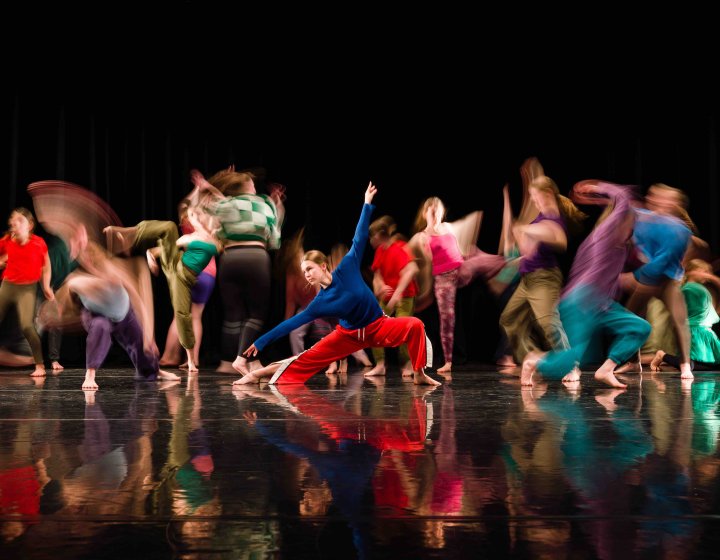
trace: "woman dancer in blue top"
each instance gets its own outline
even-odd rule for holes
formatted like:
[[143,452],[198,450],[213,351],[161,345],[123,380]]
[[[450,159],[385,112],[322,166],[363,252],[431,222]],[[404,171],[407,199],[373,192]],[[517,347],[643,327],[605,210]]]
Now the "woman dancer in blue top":
[[413,366],[414,383],[434,385],[441,384],[426,375],[423,368],[428,367],[430,346],[425,333],[424,323],[415,317],[388,317],[384,315],[373,293],[366,284],[360,272],[360,263],[369,238],[369,225],[373,207],[371,203],[377,191],[376,187],[370,182],[365,193],[365,202],[356,230],[351,249],[332,273],[329,269],[326,256],[318,251],[310,251],[303,256],[301,268],[308,283],[322,287],[318,294],[303,312],[283,322],[254,342],[243,354],[248,357],[253,357],[271,342],[287,334],[294,329],[319,317],[339,317],[340,323],[335,330],[312,347],[298,356],[253,372],[237,381],[242,384],[256,382],[262,377],[274,374],[270,383],[302,383],[332,362],[366,347],[394,347],[407,343]]

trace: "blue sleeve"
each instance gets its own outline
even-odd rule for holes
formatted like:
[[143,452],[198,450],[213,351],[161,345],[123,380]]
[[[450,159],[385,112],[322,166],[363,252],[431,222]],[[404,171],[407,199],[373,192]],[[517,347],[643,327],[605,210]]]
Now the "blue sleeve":
[[282,322],[259,338],[254,343],[256,348],[261,351],[270,343],[288,334],[295,329],[319,317],[315,312],[311,303],[305,310]]
[[369,238],[369,231],[370,219],[375,207],[370,204],[364,204],[362,210],[360,218],[357,225],[351,248],[342,260],[338,268],[343,265],[346,261],[354,261],[355,266],[358,270]]

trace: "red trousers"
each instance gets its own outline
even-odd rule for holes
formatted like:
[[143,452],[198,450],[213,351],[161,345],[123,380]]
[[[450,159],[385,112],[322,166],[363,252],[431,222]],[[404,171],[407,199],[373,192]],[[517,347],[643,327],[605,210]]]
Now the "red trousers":
[[309,349],[282,365],[270,380],[270,384],[302,383],[334,361],[341,359],[356,351],[370,347],[397,347],[406,342],[414,370],[419,371],[426,367],[430,367],[432,359],[432,349],[425,333],[424,323],[416,317],[388,317],[384,315],[364,328],[353,330],[348,330],[338,324],[337,328]]

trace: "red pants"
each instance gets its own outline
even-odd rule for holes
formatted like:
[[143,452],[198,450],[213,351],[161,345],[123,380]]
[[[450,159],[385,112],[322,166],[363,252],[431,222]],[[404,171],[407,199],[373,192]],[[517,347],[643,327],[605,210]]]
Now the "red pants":
[[425,334],[424,324],[417,317],[392,317],[382,316],[363,329],[349,330],[338,325],[335,330],[309,349],[280,367],[269,383],[304,383],[313,375],[333,362],[359,350],[370,347],[397,347],[406,342],[414,370],[419,371],[431,365],[431,345]]

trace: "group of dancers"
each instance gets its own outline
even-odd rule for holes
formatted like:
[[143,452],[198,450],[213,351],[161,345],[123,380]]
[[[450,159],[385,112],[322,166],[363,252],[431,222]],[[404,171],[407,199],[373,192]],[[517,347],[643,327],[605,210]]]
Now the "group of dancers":
[[[519,366],[521,387],[531,387],[537,374],[572,386],[580,381],[580,369],[597,361],[597,347],[605,351],[594,379],[613,387],[626,387],[616,374],[641,367],[641,351],[652,331],[666,329],[667,322],[654,321],[648,309],[663,302],[678,347],[650,349],[644,358],[655,370],[664,363],[679,368],[682,380],[693,379],[692,368],[711,368],[720,364],[720,343],[714,331],[720,283],[707,261],[696,257],[706,248],[686,211],[687,201],[682,191],[662,184],[652,185],[642,200],[634,187],[594,180],[580,181],[565,198],[535,158],[521,167],[525,197],[518,217],[513,216],[506,186],[500,254],[479,251],[476,242],[483,213],[474,211],[456,222],[446,222],[443,200],[433,196],[421,204],[411,239],[400,236],[390,215],[372,219],[377,188],[369,182],[352,243],[341,258],[289,243],[286,280],[288,304],[285,321],[267,330],[272,266],[270,251],[280,248],[285,196],[283,185],[268,183],[268,194],[257,194],[254,174],[229,167],[206,179],[198,170],[190,173],[194,188],[180,204],[180,232],[176,222],[149,220],[124,228],[104,202],[80,188],[53,180],[32,184],[29,189],[42,228],[60,238],[72,263],[57,285],[47,243],[33,232],[36,220],[29,210],[19,207],[10,214],[8,232],[0,241],[0,263],[4,266],[0,297],[0,320],[15,306],[20,328],[31,349],[37,378],[46,374],[36,322],[52,332],[77,322],[87,331],[85,389],[98,389],[95,376],[114,340],[126,350],[140,379],[178,379],[177,375],[159,368],[179,365],[181,347],[189,374],[198,372],[203,310],[217,281],[224,310],[219,371],[242,374],[235,383],[303,383],[316,373],[353,354],[368,365],[366,376],[386,375],[384,347],[398,347],[402,373],[416,384],[440,385],[425,372],[432,364],[432,349],[422,321],[413,315],[436,300],[443,360],[438,375],[452,372],[457,289],[482,279],[504,305],[500,318],[502,364]],[[174,315],[162,358],[155,343],[149,273],[166,277]],[[588,218],[576,205],[603,205],[605,210],[577,250],[565,284],[557,257],[568,249],[568,239],[582,231]],[[270,344],[290,334],[294,356],[263,367],[259,359]],[[56,202],[71,195],[82,196],[92,212],[72,214]],[[372,286],[364,280],[361,263],[368,243],[374,249]],[[304,348],[309,326],[323,324],[323,337],[309,348]],[[363,350],[373,348],[374,367]],[[45,303],[36,305],[39,290]]]

